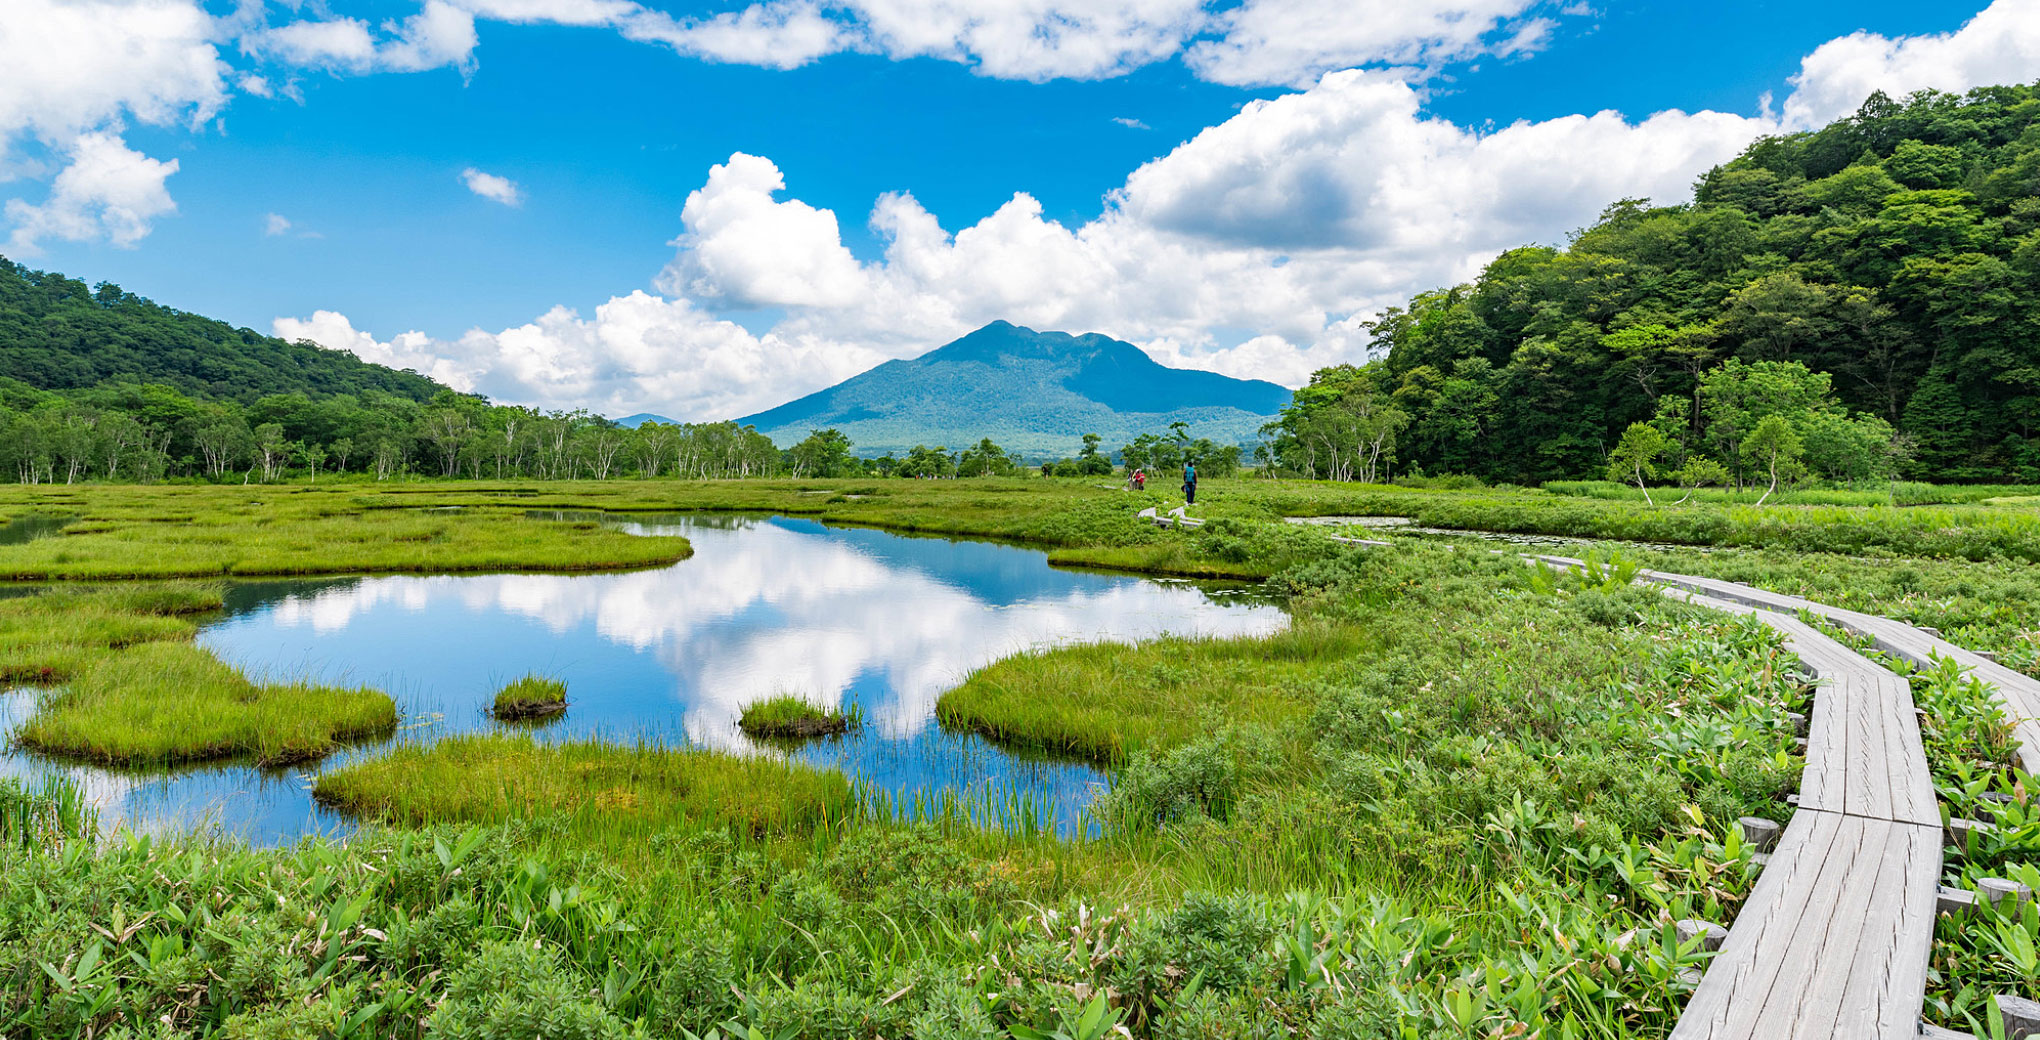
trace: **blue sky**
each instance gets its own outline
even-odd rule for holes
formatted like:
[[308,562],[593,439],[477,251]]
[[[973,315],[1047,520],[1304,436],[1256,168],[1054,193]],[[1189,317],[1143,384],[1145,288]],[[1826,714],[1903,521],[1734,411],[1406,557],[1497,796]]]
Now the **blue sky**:
[[[1546,3],[1535,0],[1412,0],[1391,14],[1305,0],[877,0],[641,7],[626,0],[428,0],[266,7],[180,0],[21,0],[23,16],[0,32],[0,70],[25,47],[78,50],[73,60],[0,77],[0,193],[0,253],[266,331],[307,336],[515,401],[708,417],[766,406],[892,356],[910,356],[991,317],[1123,335],[1167,361],[1297,382],[1312,366],[1355,356],[1359,321],[1414,290],[1466,275],[1495,250],[1527,240],[1555,241],[1623,193],[1668,197],[1759,133],[1811,126],[1849,110],[1867,86],[1963,88],[2040,68],[2040,19],[2034,0],[1963,3]],[[96,69],[123,32],[150,42],[161,68]],[[1027,45],[1059,16],[1122,6],[1046,49]],[[61,113],[67,78],[88,77],[94,99]],[[912,196],[881,229],[871,219],[888,192]],[[496,199],[471,190],[467,171],[502,179]]]

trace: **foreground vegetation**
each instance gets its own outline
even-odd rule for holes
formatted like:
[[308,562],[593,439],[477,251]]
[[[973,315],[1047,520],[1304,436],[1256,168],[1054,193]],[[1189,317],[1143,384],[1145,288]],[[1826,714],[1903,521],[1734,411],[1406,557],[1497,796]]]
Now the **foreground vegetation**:
[[[618,743],[551,744],[504,734],[398,745],[318,777],[317,796],[371,825],[352,839],[257,850],[196,834],[81,842],[58,794],[0,793],[0,822],[22,804],[39,837],[0,852],[0,1033],[94,1037],[138,1021],[190,1036],[624,1036],[1015,1037],[1195,1037],[1664,1036],[1705,955],[1676,941],[1675,919],[1731,920],[1757,869],[1733,821],[1747,813],[1784,820],[1798,769],[1786,716],[1809,696],[1771,632],[1597,577],[1546,576],[1472,538],[1401,537],[1391,552],[1346,547],[1282,514],[1453,516],[1574,536],[1672,522],[1736,551],[1625,549],[1636,562],[1741,579],[1934,623],[1964,645],[2014,642],[2040,593],[2014,551],[1881,559],[1799,551],[1811,540],[1887,555],[1904,546],[1979,549],[1978,535],[1932,527],[1925,514],[1998,515],[1999,506],[1695,505],[1665,511],[1627,500],[1513,491],[1214,481],[1204,529],[1166,532],[1132,519],[1141,497],[1073,482],[894,483],[752,481],[699,485],[411,485],[351,494],[366,518],[450,505],[491,524],[529,523],[534,546],[596,563],[611,540],[588,522],[513,519],[510,506],[547,510],[769,509],[915,531],[1017,537],[1067,559],[1272,578],[1291,595],[1296,625],[1268,639],[1162,641],[1136,655],[1084,646],[1014,657],[980,670],[942,700],[941,719],[1000,741],[1108,762],[1114,783],[1069,838],[1014,814],[901,810],[839,774],[776,761]],[[53,706],[123,654],[192,656],[190,612],[219,602],[215,586],[68,586],[0,604],[0,665],[49,686]],[[1989,986],[2033,995],[2037,976],[1980,937],[1946,937],[1938,1020],[1959,1024]],[[92,546],[94,515],[139,527],[148,511],[234,490],[91,488],[80,495],[81,531],[0,548],[0,562]],[[246,516],[218,523],[259,569],[265,538]],[[1989,740],[1951,701],[1943,744]],[[2013,506],[1999,547],[2038,545]],[[1945,792],[1965,784],[1966,765],[1936,772]],[[2016,844],[1975,869],[2014,869]],[[460,560],[458,535],[422,549]]]

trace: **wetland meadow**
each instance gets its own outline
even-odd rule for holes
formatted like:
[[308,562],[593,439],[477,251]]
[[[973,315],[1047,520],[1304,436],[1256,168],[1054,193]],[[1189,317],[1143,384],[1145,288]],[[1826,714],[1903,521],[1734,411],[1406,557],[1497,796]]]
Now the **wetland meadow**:
[[[1759,870],[1738,818],[1788,819],[1800,761],[1791,723],[1814,687],[1771,629],[1631,586],[1638,566],[1732,579],[1914,622],[2030,674],[2040,670],[2040,516],[2029,489],[1896,488],[1823,500],[1647,505],[1606,484],[1537,491],[1213,479],[1201,495],[1202,528],[1169,531],[1136,518],[1143,496],[1076,478],[937,481],[328,482],[259,486],[0,487],[0,665],[10,739],[0,773],[0,1033],[9,1036],[889,1038],[1654,1037],[1668,1033],[1709,954],[1673,923],[1732,920]],[[2001,716],[1958,675],[1915,676],[1937,787],[1961,805],[2011,797],[1998,838],[1958,870],[2015,870],[2036,842]],[[1941,937],[1926,1017],[1974,1029],[1983,991],[2040,994],[2031,914]],[[1597,562],[1572,575],[1525,564],[1522,538]]]

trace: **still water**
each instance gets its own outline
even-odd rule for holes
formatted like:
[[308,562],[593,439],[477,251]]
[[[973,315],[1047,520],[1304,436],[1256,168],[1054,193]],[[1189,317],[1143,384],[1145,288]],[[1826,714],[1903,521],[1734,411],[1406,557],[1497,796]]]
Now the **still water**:
[[[975,736],[945,732],[932,716],[936,699],[978,666],[1022,650],[1080,642],[1136,642],[1162,635],[1240,635],[1273,632],[1288,623],[1284,610],[1253,588],[1054,570],[1039,551],[993,543],[907,536],[792,519],[681,514],[617,521],[624,530],[647,536],[682,535],[694,545],[694,557],[659,570],[589,575],[398,576],[253,583],[231,588],[222,617],[201,631],[200,644],[254,676],[371,686],[391,693],[403,717],[398,741],[504,728],[485,713],[496,689],[532,671],[568,682],[566,716],[531,732],[546,740],[598,737],[769,754],[786,753],[753,745],[734,723],[743,704],[789,692],[823,705],[860,706],[866,724],[848,736],[810,743],[790,754],[818,766],[840,768],[897,797],[936,792],[1025,796],[1069,827],[1104,779],[1089,765],[1011,754]],[[347,821],[309,799],[310,773],[220,766],[174,772],[131,773],[63,766],[17,753],[0,763],[5,772],[65,769],[82,779],[106,818],[140,830],[210,825],[270,843],[347,827]],[[32,708],[32,694],[15,694],[0,705],[7,727]],[[380,744],[348,748],[312,770],[378,753]],[[1130,665],[1149,651],[1128,647]]]

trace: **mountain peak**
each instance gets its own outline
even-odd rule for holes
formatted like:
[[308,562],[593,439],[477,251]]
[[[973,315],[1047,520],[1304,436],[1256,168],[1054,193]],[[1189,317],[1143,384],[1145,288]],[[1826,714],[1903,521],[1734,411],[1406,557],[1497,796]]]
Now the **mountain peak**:
[[988,436],[1014,451],[1072,452],[1084,433],[1099,433],[1112,447],[1182,420],[1198,435],[1223,443],[1245,442],[1289,401],[1290,392],[1276,384],[1163,366],[1133,344],[1102,335],[1039,331],[999,319],[915,359],[888,362],[830,388],[743,419],[783,444],[802,438],[812,428],[838,427],[863,451],[902,450],[915,444],[959,446]]

